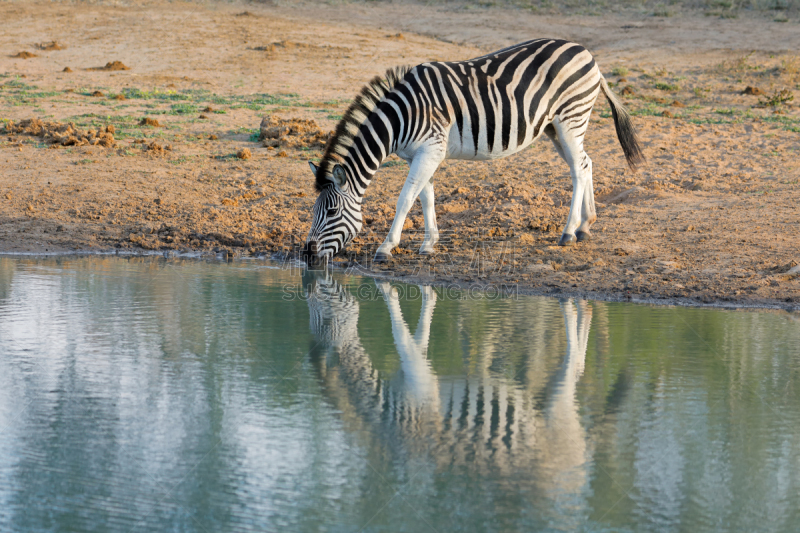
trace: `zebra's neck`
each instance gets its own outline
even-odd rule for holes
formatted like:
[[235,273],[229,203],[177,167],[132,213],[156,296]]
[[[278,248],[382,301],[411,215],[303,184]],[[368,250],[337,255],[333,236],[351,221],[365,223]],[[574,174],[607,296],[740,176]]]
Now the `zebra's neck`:
[[385,158],[396,150],[397,129],[402,121],[400,111],[396,104],[389,102],[389,97],[397,92],[402,85],[404,78],[409,71],[409,67],[399,67],[386,72],[383,77],[376,77],[367,84],[356,97],[340,121],[326,148],[317,172],[317,189],[321,190],[326,186],[336,165],[340,165],[344,168],[347,180],[355,196],[361,198],[375,173]]
[[377,111],[373,111],[364,121],[359,128],[358,133],[344,155],[340,164],[344,167],[350,189],[359,199],[363,197],[375,174],[385,159],[395,151],[394,142],[394,133],[383,124]]

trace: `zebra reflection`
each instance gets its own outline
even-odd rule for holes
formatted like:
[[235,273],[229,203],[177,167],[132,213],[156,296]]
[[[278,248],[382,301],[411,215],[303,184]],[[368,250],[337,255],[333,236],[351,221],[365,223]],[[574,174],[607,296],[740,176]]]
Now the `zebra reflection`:
[[386,302],[390,313],[394,342],[401,359],[402,376],[388,381],[381,380],[361,342],[358,332],[360,304],[346,289],[326,273],[317,277],[306,277],[306,296],[310,313],[310,327],[316,342],[310,351],[313,363],[328,393],[347,421],[361,427],[364,423],[384,421],[388,417],[395,421],[402,421],[403,431],[422,423],[436,423],[435,415],[439,410],[439,391],[438,380],[427,358],[431,321],[436,301],[436,292],[430,287],[420,286],[422,308],[416,332],[412,334],[402,315],[397,291],[387,283],[376,283],[378,292]]
[[[379,377],[358,335],[359,301],[335,280],[326,275],[307,285],[311,327],[317,345],[310,353],[325,394],[336,407],[347,427],[380,448],[399,453],[424,453],[442,467],[456,465],[480,471],[514,472],[521,468],[535,471],[552,503],[561,499],[565,493],[580,495],[588,485],[587,461],[589,452],[586,433],[581,423],[575,389],[583,373],[591,319],[591,307],[585,302],[562,301],[561,306],[566,332],[566,353],[551,377],[527,387],[506,376],[496,376],[485,366],[467,376],[449,377],[436,375],[427,356],[431,324],[437,300],[436,292],[431,287],[421,287],[421,311],[414,333],[404,319],[396,289],[384,282],[376,282],[377,289],[388,308],[394,341],[403,374],[389,379]],[[491,352],[500,352],[501,335],[488,345],[480,345],[486,360],[492,361]],[[546,316],[533,326],[547,329]],[[547,345],[532,350],[543,355]]]

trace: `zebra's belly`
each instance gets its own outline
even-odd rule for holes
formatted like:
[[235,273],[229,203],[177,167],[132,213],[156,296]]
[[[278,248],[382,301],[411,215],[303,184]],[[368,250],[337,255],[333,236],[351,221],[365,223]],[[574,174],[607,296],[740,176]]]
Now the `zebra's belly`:
[[528,140],[521,144],[503,149],[501,142],[494,145],[490,148],[486,142],[479,142],[477,147],[468,139],[465,143],[460,135],[451,133],[448,143],[446,159],[469,160],[491,160],[503,158],[523,150],[535,142],[538,137]]

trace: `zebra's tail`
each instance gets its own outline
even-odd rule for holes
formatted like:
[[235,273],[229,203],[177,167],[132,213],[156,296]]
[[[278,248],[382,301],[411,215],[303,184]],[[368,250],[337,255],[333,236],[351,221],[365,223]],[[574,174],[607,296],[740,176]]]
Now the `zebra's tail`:
[[602,90],[609,102],[618,138],[629,166],[635,173],[638,167],[644,165],[646,161],[638,142],[637,136],[629,115],[626,109],[609,87],[605,79],[601,76],[601,86]]

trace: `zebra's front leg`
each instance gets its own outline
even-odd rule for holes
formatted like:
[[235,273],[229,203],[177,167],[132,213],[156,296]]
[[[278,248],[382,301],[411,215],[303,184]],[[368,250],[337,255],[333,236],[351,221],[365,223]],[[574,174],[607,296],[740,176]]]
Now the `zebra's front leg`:
[[419,195],[420,200],[423,212],[425,229],[425,236],[419,251],[419,254],[426,255],[434,253],[434,247],[439,239],[439,234],[434,206],[434,192],[432,179],[430,180],[422,190]]
[[[398,199],[395,217],[385,241],[381,245],[376,252],[374,259],[376,263],[387,262],[392,256],[391,251],[399,244],[403,226],[409,211],[417,197],[430,182],[434,172],[444,158],[445,153],[441,144],[428,150],[421,150],[414,156],[408,176]],[[426,218],[426,227],[428,223]]]

